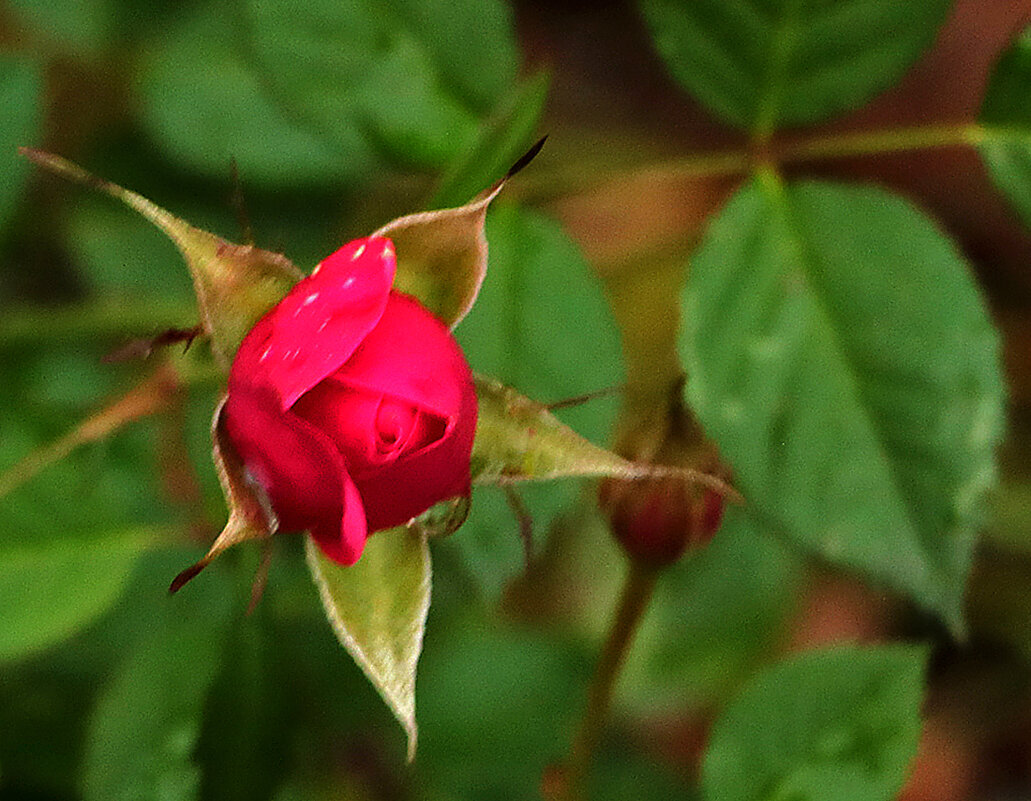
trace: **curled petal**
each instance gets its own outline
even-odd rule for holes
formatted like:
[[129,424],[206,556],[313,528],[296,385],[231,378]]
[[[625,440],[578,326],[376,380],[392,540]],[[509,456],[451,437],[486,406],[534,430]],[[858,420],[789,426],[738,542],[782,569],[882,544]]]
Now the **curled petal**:
[[387,469],[356,475],[354,479],[365,505],[369,532],[376,531],[405,523],[439,501],[458,496],[468,497],[470,490],[469,462],[475,432],[477,413],[477,400],[472,378],[467,381],[455,381],[460,393],[459,407],[451,419],[446,433],[430,445],[404,453]]
[[391,292],[379,324],[366,337],[338,376],[346,384],[400,400],[449,420],[456,418],[465,401],[466,383],[471,384],[471,374],[461,350],[444,323],[430,313],[413,298],[396,292]]
[[276,391],[281,410],[289,409],[299,397],[341,366],[378,323],[384,311],[396,268],[393,246],[387,238],[371,237],[350,242],[321,262],[310,276],[299,282],[254,328],[243,341],[232,366],[230,378],[230,393],[235,374],[250,381],[265,383]]
[[361,555],[367,535],[367,528],[362,500],[348,473],[342,456],[327,435],[293,413],[280,411],[278,397],[269,387],[238,381],[231,388],[223,413],[226,432],[247,469],[266,491],[284,530],[311,530],[327,556],[343,564],[353,564]]

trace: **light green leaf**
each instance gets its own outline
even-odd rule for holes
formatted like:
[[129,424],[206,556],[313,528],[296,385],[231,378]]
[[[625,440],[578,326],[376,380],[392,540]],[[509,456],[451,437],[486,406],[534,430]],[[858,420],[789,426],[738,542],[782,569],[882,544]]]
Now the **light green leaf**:
[[415,716],[415,675],[429,606],[432,574],[429,550],[425,537],[403,527],[377,533],[368,540],[362,557],[355,565],[343,567],[326,558],[310,538],[306,540],[307,561],[331,626],[337,637],[369,679],[407,733],[409,761],[414,758],[417,741],[417,726]]
[[394,243],[397,259],[394,289],[413,296],[438,317],[453,327],[466,315],[476,298],[486,273],[488,248],[484,227],[488,207],[504,186],[503,180],[463,206],[411,214],[391,221],[376,231],[373,236],[389,237]]
[[640,478],[673,471],[701,484],[724,489],[724,485],[716,479],[690,470],[633,463],[588,441],[557,419],[546,407],[491,379],[477,376],[478,416],[470,470],[474,482],[481,484],[503,484],[520,481],[584,477]]
[[454,206],[464,202],[501,178],[534,141],[537,127],[549,89],[550,77],[547,72],[540,72],[522,82],[504,96],[492,113],[481,125],[476,135],[464,152],[458,154],[442,177],[440,185],[429,204],[431,208]]
[[35,28],[45,41],[52,41],[80,56],[97,56],[111,40],[116,15],[114,5],[110,0],[10,0],[10,8],[26,22]]
[[755,676],[715,722],[702,768],[703,796],[711,801],[765,801],[788,798],[809,801],[888,801],[898,794],[915,753],[921,727],[919,715],[925,657],[922,649],[905,646],[862,647],[849,645],[797,655]]
[[[140,70],[139,89],[141,119],[152,138],[171,159],[186,167],[229,183],[231,161],[235,161],[244,181],[279,187],[334,186],[368,172],[376,160],[361,133],[343,125],[332,140],[282,111],[268,94],[262,77],[234,47],[239,35],[236,8],[214,3],[207,8],[187,15],[183,24],[171,28],[149,50]],[[321,62],[312,61],[313,69],[321,69]]]
[[98,701],[86,737],[81,784],[83,801],[108,801],[112,799],[163,799],[167,801],[187,801],[196,797],[200,778],[199,768],[192,760],[207,692],[218,671],[229,614],[229,594],[223,575],[213,572],[186,592],[167,601],[158,617],[151,621],[143,638],[129,647],[126,659]]
[[117,600],[125,588],[136,559],[155,544],[159,534],[149,529],[131,529],[99,537],[61,538],[56,533],[53,539],[0,549],[0,608],[4,609],[0,632],[0,660],[14,659],[34,654],[69,637],[107,611]]
[[931,44],[952,3],[948,0],[914,0],[902,3],[890,0],[773,0],[759,4],[751,0],[638,0],[657,47],[673,77],[720,118],[762,137],[781,127],[816,122],[857,107],[876,94],[892,86]]
[[737,485],[765,522],[829,561],[859,570],[907,594],[943,617],[956,632],[962,629],[962,596],[985,492],[995,478],[994,450],[1002,429],[1003,394],[998,339],[966,264],[953,246],[931,222],[905,201],[876,188],[807,183],[785,186],[772,179],[743,187],[713,223],[694,259],[685,294],[681,349],[688,375],[687,397],[734,471]]
[[0,118],[0,171],[5,177],[0,183],[0,230],[4,226],[13,213],[21,196],[29,170],[28,166],[17,154],[17,147],[36,145],[41,135],[43,76],[38,66],[31,61],[4,55],[0,60],[0,106],[4,111]]
[[1008,198],[1027,226],[1031,226],[1031,27],[1025,29],[1002,55],[991,74],[979,116],[982,128],[980,150],[994,182]]
[[395,160],[410,165],[439,166],[457,154],[474,134],[477,115],[491,109],[515,78],[518,59],[509,10],[501,0],[467,0],[446,3],[441,0],[392,0],[386,4],[369,0],[341,3],[330,0],[249,0],[245,5],[252,53],[279,103],[325,137],[350,144],[353,140],[369,140]]

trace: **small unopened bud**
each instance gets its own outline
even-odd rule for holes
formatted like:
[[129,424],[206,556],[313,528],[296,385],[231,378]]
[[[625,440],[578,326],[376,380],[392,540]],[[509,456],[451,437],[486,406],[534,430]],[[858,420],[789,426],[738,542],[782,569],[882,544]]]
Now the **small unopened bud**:
[[601,507],[608,515],[613,532],[630,557],[655,566],[664,566],[677,561],[686,550],[704,547],[716,533],[722,521],[725,498],[713,489],[690,484],[680,477],[669,476],[638,480],[606,480],[600,485],[599,498]]

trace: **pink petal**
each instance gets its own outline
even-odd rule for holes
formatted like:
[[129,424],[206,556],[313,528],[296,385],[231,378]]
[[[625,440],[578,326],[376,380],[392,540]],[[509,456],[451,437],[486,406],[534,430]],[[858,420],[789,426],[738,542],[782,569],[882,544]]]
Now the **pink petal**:
[[373,394],[387,395],[450,420],[455,418],[462,407],[466,384],[471,384],[471,373],[461,350],[447,326],[411,297],[392,291],[379,322],[337,374],[336,379],[348,385],[362,388]]
[[223,414],[226,433],[250,474],[265,488],[283,530],[311,530],[317,542],[331,559],[346,564],[353,564],[361,554],[368,533],[362,500],[346,468],[343,458],[328,436],[298,416],[281,410],[275,393],[268,387],[238,380],[231,383]]
[[233,363],[232,372],[243,374],[247,380],[265,382],[277,392],[281,409],[288,409],[303,394],[346,362],[380,320],[385,308],[396,268],[395,254],[391,242],[380,236],[351,241],[319,264],[310,276],[300,281],[276,307],[266,315],[244,340]]

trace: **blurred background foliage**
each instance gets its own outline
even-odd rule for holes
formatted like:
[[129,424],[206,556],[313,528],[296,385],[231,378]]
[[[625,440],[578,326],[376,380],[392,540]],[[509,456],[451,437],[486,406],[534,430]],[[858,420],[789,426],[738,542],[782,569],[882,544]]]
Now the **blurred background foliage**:
[[[211,464],[207,429],[219,388],[200,344],[184,356],[110,365],[101,357],[128,341],[197,322],[189,280],[175,249],[158,231],[107,199],[31,171],[14,149],[28,144],[59,153],[218,234],[282,252],[306,269],[346,241],[404,212],[462,203],[498,177],[541,131],[551,136],[539,160],[507,188],[489,217],[490,271],[479,302],[458,331],[473,366],[546,403],[630,382],[619,430],[646,425],[679,367],[675,334],[686,257],[738,181],[683,168],[683,155],[741,146],[733,125],[770,129],[850,111],[820,128],[828,133],[975,119],[992,66],[1031,17],[1031,3],[978,0],[922,3],[928,19],[900,44],[900,61],[857,77],[854,95],[788,99],[775,113],[714,94],[699,70],[664,58],[708,40],[668,18],[670,4],[408,0],[239,0],[235,3],[110,0],[5,0],[0,21],[0,472],[0,515],[0,799],[530,799],[569,742],[625,565],[586,487],[574,483],[529,487],[523,496],[535,522],[536,556],[525,568],[517,521],[500,490],[478,489],[468,525],[436,548],[434,594],[419,677],[420,752],[414,769],[403,769],[403,734],[327,627],[295,538],[279,540],[265,598],[251,617],[244,617],[257,553],[230,553],[172,601],[164,592],[170,578],[201,555],[226,514]],[[1031,464],[1028,459],[1031,322],[1031,238],[970,147],[813,161],[786,172],[873,181],[906,194],[941,222],[973,263],[1003,337],[1011,403],[1000,485],[971,576],[968,644],[955,647],[939,624],[892,596],[807,561],[734,510],[712,547],[666,571],[628,664],[594,779],[598,798],[694,798],[710,723],[753,671],[789,652],[843,639],[865,642],[918,637],[935,643],[918,764],[905,790],[906,799],[990,798],[1031,787]],[[560,412],[579,432],[602,443],[612,432],[619,402],[611,396]],[[1021,107],[1006,100],[1025,85],[997,91],[984,117],[1017,126]],[[996,174],[1019,175],[1022,153],[985,153]],[[70,452],[30,477],[32,463]],[[1009,197],[1022,210],[1017,178]]]

